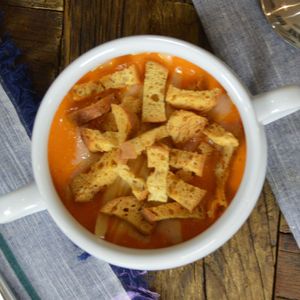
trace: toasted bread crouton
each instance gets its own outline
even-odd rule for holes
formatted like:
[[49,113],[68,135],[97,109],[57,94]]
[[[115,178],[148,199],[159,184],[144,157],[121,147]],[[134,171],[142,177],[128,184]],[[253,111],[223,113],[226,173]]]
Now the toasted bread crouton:
[[132,121],[128,112],[123,108],[119,105],[113,104],[111,106],[114,117],[117,125],[118,131],[118,137],[119,143],[124,143],[127,138],[133,126]]
[[120,150],[121,148],[121,158],[124,159],[134,159],[144,151],[148,147],[152,145],[157,141],[166,137],[169,135],[167,131],[166,126],[162,126],[158,127],[145,132],[138,136],[132,139],[127,141],[121,145]]
[[198,205],[204,196],[206,192],[206,191],[192,185],[186,183],[171,172],[169,172],[168,175],[168,196],[190,211],[190,212],[194,210],[197,205]]
[[152,61],[148,61],[145,65],[145,76],[143,92],[142,122],[150,122],[154,123],[166,121],[165,100],[165,91],[166,83],[168,75],[168,69],[158,63]]
[[226,207],[227,205],[226,197],[225,192],[226,183],[229,175],[229,165],[235,149],[239,146],[239,142],[235,136],[231,133],[227,131],[221,126],[215,123],[205,128],[204,132],[210,140],[221,148],[221,156],[217,164],[215,169],[216,179],[216,187],[215,196],[208,209],[208,214],[211,218],[215,215],[217,208],[221,206]]
[[157,170],[168,172],[169,168],[169,149],[166,145],[162,144],[156,144],[158,145],[153,145],[147,148],[147,162],[148,168],[154,168]]
[[212,146],[205,142],[201,142],[199,146],[198,147],[198,148],[203,155],[207,155],[207,156],[211,154],[214,150],[214,148]]
[[183,110],[179,110],[172,113],[172,114],[167,123],[167,130],[169,134],[172,138],[175,143],[182,143],[192,139],[195,135],[199,135],[203,130],[207,123],[207,119],[192,112],[187,111]]
[[119,137],[117,132],[108,132],[102,133],[98,130],[91,129],[87,128],[82,128],[81,131],[81,135],[83,140],[89,151],[94,152],[108,152],[118,147],[118,137]]
[[73,194],[75,201],[80,202],[84,202],[91,201],[95,195],[99,191],[106,186],[112,184],[117,177],[115,170],[116,168],[116,164],[114,160],[116,154],[113,150],[113,152],[105,153],[96,163],[92,164],[90,170],[86,173],[81,173],[74,177],[73,181],[71,183],[71,190]]
[[121,101],[121,106],[127,111],[132,113],[137,114],[141,113],[142,109],[142,102],[141,98],[137,97],[129,96],[125,96]]
[[83,108],[70,113],[70,115],[71,119],[75,121],[77,125],[81,125],[86,123],[103,115],[109,111],[111,107],[111,104],[116,100],[113,94],[111,94],[90,105]]
[[147,187],[149,192],[148,201],[154,201],[167,202],[168,197],[167,192],[167,179],[169,167],[169,149],[164,145],[154,145],[147,148],[147,159],[149,168],[154,168],[154,171],[148,176],[147,181]]
[[196,110],[202,112],[206,112],[212,109],[216,105],[217,99],[216,97],[221,93],[221,90],[217,88],[211,90],[197,91],[179,89],[170,84],[167,94],[166,98],[166,102],[177,108],[186,109]]
[[204,133],[211,141],[218,145],[222,147],[231,147],[235,148],[238,147],[239,143],[236,137],[231,133],[227,131],[221,126],[216,123],[214,123],[209,126],[205,128]]
[[171,149],[170,154],[170,163],[169,161],[170,166],[175,168],[178,169],[182,169],[187,171],[191,171],[197,175],[198,176],[202,176],[206,156],[205,155],[194,152],[184,151],[176,149]]
[[187,218],[201,219],[205,218],[205,214],[203,210],[199,209],[195,209],[195,210],[191,212],[176,202],[171,202],[169,203],[168,203],[153,207],[144,207],[142,211],[142,213],[146,220],[150,222],[151,223],[167,219],[189,219]]
[[114,115],[113,115],[111,111],[107,113],[100,118],[99,119],[99,123],[98,121],[97,127],[99,130],[103,132],[108,131],[117,132],[118,130]]
[[134,196],[129,196],[125,197],[121,197],[113,199],[108,202],[99,210],[103,213],[116,216],[126,221],[135,227],[140,233],[147,235],[151,233],[154,227],[154,225],[146,221],[141,212],[143,207],[141,202],[137,200]]
[[167,202],[168,198],[167,191],[167,178],[166,173],[158,170],[154,170],[147,178],[147,186],[149,193],[148,197],[148,201],[152,201]]
[[85,99],[85,98],[95,94],[101,93],[104,89],[100,81],[98,80],[93,80],[83,83],[79,84],[75,84],[71,91],[73,97],[72,98],[73,100],[78,101]]
[[124,164],[118,164],[117,168],[116,169],[117,174],[131,187],[133,195],[139,200],[141,201],[146,199],[148,194],[148,191],[144,179],[136,177],[134,173],[130,170],[128,166]]
[[124,69],[105,76],[100,79],[101,82],[105,89],[116,89],[123,88],[128,86],[135,85],[140,83],[139,77],[135,66],[133,65],[132,65]]

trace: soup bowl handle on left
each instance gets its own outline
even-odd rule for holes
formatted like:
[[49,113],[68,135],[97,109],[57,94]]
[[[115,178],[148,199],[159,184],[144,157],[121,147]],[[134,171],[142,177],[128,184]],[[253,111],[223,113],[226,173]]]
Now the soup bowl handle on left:
[[36,185],[34,181],[26,186],[0,197],[0,224],[2,224],[10,222],[26,216],[46,209],[45,203],[44,203]]

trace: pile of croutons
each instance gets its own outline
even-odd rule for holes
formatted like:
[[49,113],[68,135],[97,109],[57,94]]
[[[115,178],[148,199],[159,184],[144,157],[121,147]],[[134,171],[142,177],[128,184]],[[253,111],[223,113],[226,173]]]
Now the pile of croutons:
[[[92,201],[95,195],[113,183],[117,178],[121,178],[130,186],[131,194],[112,199],[104,204],[100,210],[104,214],[117,216],[131,224],[141,233],[145,235],[150,235],[158,221],[174,218],[203,218],[207,215],[212,216],[215,206],[226,206],[225,185],[228,175],[228,167],[233,154],[239,144],[237,139],[229,132],[216,123],[210,123],[205,116],[216,104],[220,89],[204,90],[188,90],[180,89],[168,83],[168,69],[159,63],[152,61],[147,61],[145,67],[143,84],[135,66],[131,65],[99,79],[75,85],[71,90],[73,101],[80,101],[97,94],[100,100],[70,113],[72,118],[80,128],[81,137],[90,152],[102,152],[102,156],[95,162],[91,164],[88,170],[75,176],[70,185],[74,200],[78,202]],[[215,170],[216,189],[214,198],[211,202],[211,211],[203,211],[200,204],[207,191],[187,182],[190,176],[202,176],[205,162],[211,148],[216,148],[221,154]],[[136,159],[139,155],[145,155],[149,171],[147,176],[138,176],[129,168],[128,161]],[[120,99],[118,92],[136,85],[142,85],[143,92],[140,97],[124,96]],[[198,142],[192,151],[183,150],[182,145],[196,138]],[[100,127],[96,129],[88,125],[96,119]],[[205,142],[200,138],[205,136]],[[105,92],[105,96],[100,96]]]

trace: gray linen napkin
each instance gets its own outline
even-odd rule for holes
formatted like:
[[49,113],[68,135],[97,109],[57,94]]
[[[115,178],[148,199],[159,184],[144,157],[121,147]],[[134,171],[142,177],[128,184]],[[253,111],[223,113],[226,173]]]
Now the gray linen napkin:
[[[81,299],[115,299],[124,300],[129,299],[120,282],[108,264],[93,257],[85,260],[80,259],[83,252],[77,247],[59,230],[46,211],[44,211],[4,225],[0,225],[0,268],[0,272],[13,291],[17,299]],[[0,84],[0,195],[14,190],[32,181],[32,175],[30,153],[30,140],[10,100]]]
[[[265,19],[257,0],[193,0],[195,6],[215,54],[223,60],[238,74],[249,89],[255,95],[282,86],[290,84],[300,84],[300,50],[289,45],[275,33]],[[300,111],[291,115],[266,126],[268,145],[268,168],[267,177],[280,207],[300,248]]]

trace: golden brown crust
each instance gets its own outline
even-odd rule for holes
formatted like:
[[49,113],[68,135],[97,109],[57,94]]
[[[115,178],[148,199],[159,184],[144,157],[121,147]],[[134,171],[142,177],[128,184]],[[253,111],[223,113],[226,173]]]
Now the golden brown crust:
[[166,83],[168,75],[168,69],[158,63],[151,61],[147,61],[145,67],[145,75],[143,95],[142,118],[142,122],[150,122],[154,123],[166,121],[165,100],[165,91]]
[[173,112],[169,119],[167,123],[167,130],[169,134],[172,138],[175,143],[183,143],[190,140],[195,136],[201,134],[208,121],[207,119],[192,112],[187,111],[183,110],[178,110]]
[[148,235],[153,231],[154,225],[146,221],[141,212],[143,207],[141,202],[137,200],[134,196],[130,196],[126,197],[121,197],[113,199],[108,202],[99,210],[103,213],[116,216],[126,221],[132,225],[140,232],[143,234]]
[[84,202],[91,201],[95,195],[97,193],[106,186],[113,183],[117,177],[115,170],[116,168],[116,164],[114,160],[117,152],[113,152],[105,153],[103,155],[97,162],[91,165],[90,170],[86,173],[81,173],[74,177],[71,183],[71,190],[73,194],[75,201],[80,202]]
[[237,138],[231,133],[218,124],[214,123],[204,129],[204,132],[210,140],[220,148],[221,154],[219,161],[218,161],[215,169],[216,181],[216,189],[214,198],[209,205],[208,214],[211,218],[214,216],[218,207],[226,207],[227,205],[225,190],[226,183],[229,175],[229,165],[235,150],[239,146],[239,142]]
[[82,128],[81,131],[81,135],[83,140],[89,151],[94,152],[108,152],[118,147],[118,133],[116,132],[106,132],[102,133],[98,130],[91,129],[87,128]]
[[117,174],[130,186],[133,194],[139,201],[145,200],[147,198],[148,192],[146,184],[144,180],[144,179],[136,177],[135,175],[129,168],[126,164],[118,164],[117,168],[116,169]]
[[206,157],[205,155],[197,153],[198,152],[192,152],[175,149],[171,149],[170,154],[170,163],[169,161],[170,166],[175,168],[178,169],[182,169],[186,171],[190,171],[194,173],[198,176],[202,176]]
[[221,90],[217,88],[210,90],[199,91],[179,89],[170,84],[167,94],[166,98],[166,102],[177,108],[186,109],[196,110],[202,112],[206,112],[212,109],[216,105],[217,99],[216,97],[221,93]]
[[211,124],[205,128],[204,133],[211,141],[218,145],[222,147],[230,147],[235,148],[239,146],[239,143],[237,138],[230,132],[225,130],[223,127],[216,123],[212,123],[214,124]]
[[145,148],[152,146],[155,142],[168,136],[167,130],[165,125],[158,127],[143,133],[140,135],[122,144],[120,148],[121,150],[121,157],[124,159],[131,159],[135,158],[139,155],[144,151],[147,149]]
[[133,127],[133,122],[128,112],[122,107],[119,105],[113,104],[111,105],[112,111],[112,112],[114,116],[118,130],[118,139],[119,143],[121,143],[125,142]]
[[167,191],[168,184],[167,183],[167,179],[169,168],[169,148],[162,144],[160,145],[154,145],[147,148],[147,162],[149,168],[154,168],[154,171],[148,176],[147,181],[147,185],[149,193],[148,201],[152,201],[167,202],[168,198]]
[[199,204],[206,193],[206,191],[187,183],[186,183],[171,172],[169,172],[168,175],[168,196],[190,211],[190,212],[194,210],[198,204]]
[[104,88],[101,83],[100,80],[93,80],[83,83],[79,84],[75,84],[71,91],[72,97],[72,99],[76,101],[80,101],[85,99],[90,96],[100,93],[104,90]]
[[205,218],[205,214],[203,210],[199,209],[197,209],[191,212],[176,202],[172,202],[168,203],[153,207],[144,207],[142,211],[143,214],[146,219],[150,222],[154,222],[169,219],[179,218],[180,219],[189,219],[187,218],[201,219]]
[[118,89],[133,85],[139,84],[140,82],[138,74],[135,66],[133,65],[132,65],[124,69],[105,76],[100,79],[101,84],[102,84],[105,89]]

